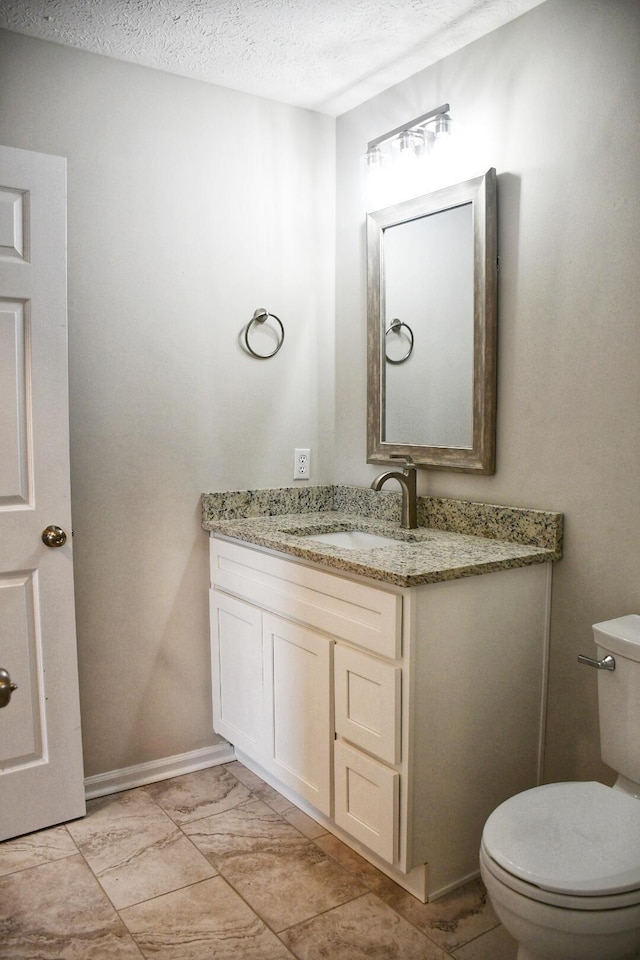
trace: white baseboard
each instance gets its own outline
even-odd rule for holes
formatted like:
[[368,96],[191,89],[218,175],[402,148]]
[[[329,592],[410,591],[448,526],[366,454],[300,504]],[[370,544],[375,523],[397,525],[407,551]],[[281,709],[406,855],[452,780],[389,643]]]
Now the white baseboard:
[[171,778],[234,760],[236,755],[233,746],[226,742],[222,742],[209,747],[174,756],[152,761],[85,778],[85,796],[87,800]]

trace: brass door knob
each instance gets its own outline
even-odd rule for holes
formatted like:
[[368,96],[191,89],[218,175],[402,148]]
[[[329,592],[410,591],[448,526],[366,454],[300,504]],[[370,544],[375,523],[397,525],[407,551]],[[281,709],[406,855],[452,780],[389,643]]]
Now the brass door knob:
[[12,692],[17,689],[17,685],[11,681],[9,673],[4,669],[0,667],[0,708],[7,706],[11,698]]
[[65,532],[59,527],[55,525],[50,525],[45,528],[42,533],[42,540],[47,547],[61,547],[66,541],[67,537]]

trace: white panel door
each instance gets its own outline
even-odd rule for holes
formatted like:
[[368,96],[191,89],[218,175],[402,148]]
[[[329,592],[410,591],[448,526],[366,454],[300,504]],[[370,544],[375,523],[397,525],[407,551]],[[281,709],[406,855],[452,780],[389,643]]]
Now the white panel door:
[[[0,775],[0,840],[81,816],[85,813],[73,585],[69,467],[66,304],[66,161],[61,158],[0,146],[0,672]],[[59,528],[63,533],[52,532],[46,546],[41,535],[47,527]]]
[[264,754],[265,727],[261,612],[258,608],[216,590],[210,590],[210,605],[212,676],[214,730],[257,762],[262,762]]
[[263,613],[265,706],[268,743],[265,767],[326,815],[331,816],[331,749],[333,740],[331,717],[331,669],[333,641],[300,625]]

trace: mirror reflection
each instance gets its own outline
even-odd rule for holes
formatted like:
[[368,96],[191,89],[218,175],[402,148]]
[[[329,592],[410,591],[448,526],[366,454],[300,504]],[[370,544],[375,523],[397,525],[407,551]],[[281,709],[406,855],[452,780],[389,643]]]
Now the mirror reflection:
[[[394,443],[414,443],[433,446],[472,448],[473,428],[473,243],[471,203],[459,206],[389,227],[384,231],[385,317],[392,319],[386,333],[385,395],[383,440]],[[413,345],[408,357],[408,331],[412,331]],[[392,328],[395,320],[400,321],[400,327]]]
[[369,406],[368,413],[368,462],[388,462],[393,455],[410,455],[417,465],[489,473],[494,471],[495,423],[496,215],[495,204],[495,171],[491,169],[486,175],[374,213],[368,217]]

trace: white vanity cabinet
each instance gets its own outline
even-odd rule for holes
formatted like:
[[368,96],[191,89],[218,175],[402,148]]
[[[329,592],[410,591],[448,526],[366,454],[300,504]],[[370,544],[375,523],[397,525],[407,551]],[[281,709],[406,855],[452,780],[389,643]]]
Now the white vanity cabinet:
[[214,729],[232,743],[241,760],[420,899],[434,898],[478,874],[478,848],[483,822],[499,802],[537,782],[542,738],[550,563],[407,588],[336,573],[233,541],[211,538],[211,604]]

